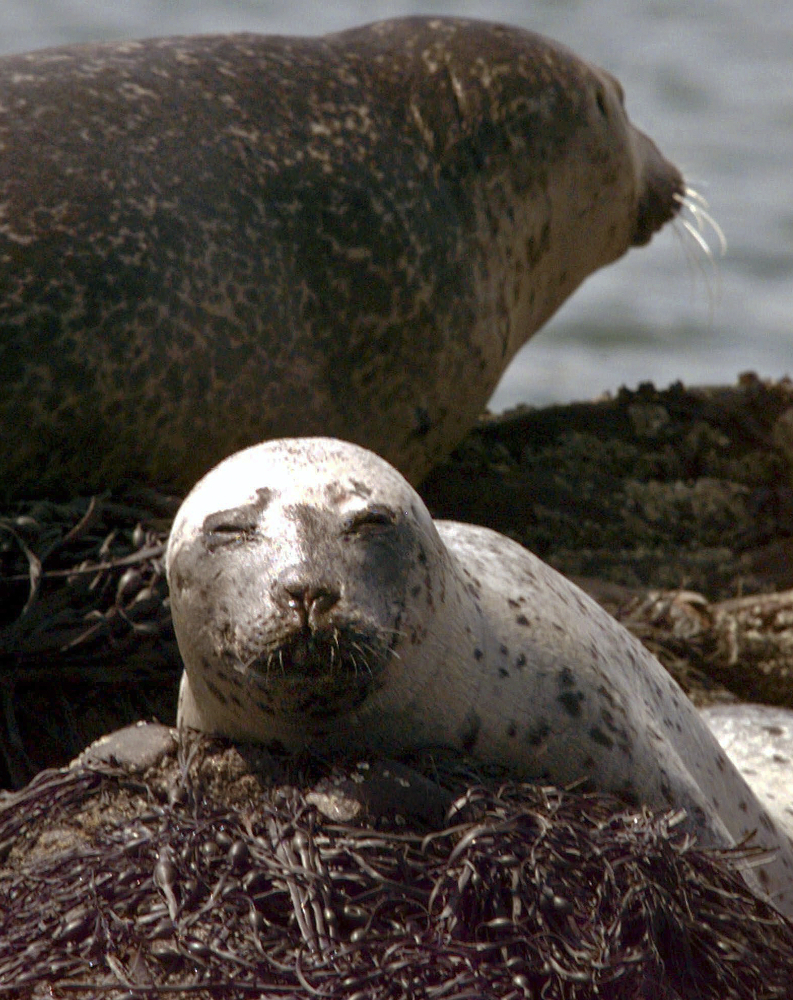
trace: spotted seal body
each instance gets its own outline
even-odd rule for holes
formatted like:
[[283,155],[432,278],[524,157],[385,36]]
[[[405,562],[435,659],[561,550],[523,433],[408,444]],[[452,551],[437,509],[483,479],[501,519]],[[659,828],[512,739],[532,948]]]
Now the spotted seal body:
[[779,852],[758,874],[779,909],[793,914],[793,850],[787,837],[765,811],[678,686],[646,650],[584,593],[519,545],[490,530],[452,522],[434,522],[419,497],[399,473],[375,455],[352,444],[321,438],[271,441],[231,456],[197,484],[177,514],[168,544],[167,565],[174,624],[185,666],[178,711],[180,725],[297,750],[309,746],[324,753],[385,753],[436,746],[457,748],[519,776],[562,785],[584,779],[596,787],[657,808],[684,807],[694,830],[707,843],[728,844],[757,830],[759,842]]
[[452,18],[406,18],[313,39],[241,35],[175,38],[55,49],[0,60],[0,494],[100,489],[132,479],[184,491],[223,456],[267,437],[320,433],[353,439],[384,455],[415,483],[453,447],[478,417],[512,356],[588,274],[646,241],[679,210],[683,177],[627,119],[618,82],[554,42],[520,29]]

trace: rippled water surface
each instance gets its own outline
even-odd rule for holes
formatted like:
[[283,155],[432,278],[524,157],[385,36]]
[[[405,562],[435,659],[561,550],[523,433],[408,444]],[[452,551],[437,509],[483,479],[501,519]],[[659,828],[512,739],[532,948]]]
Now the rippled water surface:
[[745,369],[775,377],[793,373],[793,4],[786,0],[605,0],[537,2],[382,3],[328,2],[318,4],[233,0],[127,0],[111,3],[83,0],[4,0],[0,7],[0,51],[19,51],[75,41],[232,30],[290,33],[321,33],[379,18],[414,13],[456,14],[508,21],[551,35],[621,78],[632,119],[649,133],[707,199],[729,242],[727,254],[711,263],[678,228],[669,227],[645,247],[592,277],[516,358],[493,399],[494,410],[522,401],[536,403],[585,397],[650,379],[662,385],[679,378],[690,384],[728,382]]

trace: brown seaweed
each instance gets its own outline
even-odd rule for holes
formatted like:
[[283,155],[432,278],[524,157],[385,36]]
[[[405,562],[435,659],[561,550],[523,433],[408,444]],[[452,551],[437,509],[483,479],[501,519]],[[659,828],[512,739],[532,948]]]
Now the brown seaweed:
[[755,856],[750,847],[720,852],[699,849],[685,832],[679,815],[626,810],[611,798],[515,784],[482,783],[454,789],[456,797],[441,827],[374,816],[357,823],[331,823],[312,805],[311,784],[297,772],[288,783],[251,775],[234,750],[201,741],[179,760],[141,778],[107,766],[44,772],[28,788],[0,799],[0,844],[7,858],[0,870],[0,994],[18,997],[327,997],[363,1000],[498,998],[716,1000],[788,998],[793,984],[793,925],[751,894],[738,870]]

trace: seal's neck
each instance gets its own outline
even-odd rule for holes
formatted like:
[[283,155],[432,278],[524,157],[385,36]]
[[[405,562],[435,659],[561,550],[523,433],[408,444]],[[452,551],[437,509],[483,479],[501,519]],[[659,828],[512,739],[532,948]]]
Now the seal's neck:
[[[489,632],[483,611],[475,596],[476,587],[463,568],[442,544],[435,557],[427,592],[413,602],[404,624],[403,639],[396,653],[388,682],[365,709],[365,731],[387,751],[466,746],[473,723],[468,707],[475,704],[485,672],[476,669],[491,656]],[[427,599],[430,588],[432,592],[431,611]]]

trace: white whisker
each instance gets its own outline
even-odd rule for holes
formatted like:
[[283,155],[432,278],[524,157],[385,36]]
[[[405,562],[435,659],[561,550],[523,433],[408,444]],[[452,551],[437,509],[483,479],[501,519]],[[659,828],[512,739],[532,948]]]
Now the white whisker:
[[[725,234],[709,210],[709,204],[705,197],[691,186],[687,186],[683,192],[674,196],[682,209],[675,221],[674,230],[679,239],[687,258],[698,273],[702,274],[708,297],[710,320],[712,324],[714,307],[720,295],[720,273],[716,263],[714,252],[707,238],[709,233],[715,234],[719,249],[719,256],[724,256],[727,250],[727,242]],[[703,267],[702,260],[703,253],[709,265],[707,269]],[[695,252],[691,252],[693,242]],[[684,233],[681,238],[681,227]]]
[[[370,678],[373,674],[366,655],[366,650],[362,648],[359,644],[353,642],[352,647],[361,655],[364,669],[369,674]],[[356,673],[360,671],[359,665],[351,653],[350,656],[356,669]]]
[[724,256],[727,250],[727,241],[724,232],[709,210],[709,203],[701,194],[691,187],[687,187],[684,195],[677,198],[682,208],[686,209],[694,220],[697,232],[702,235],[708,226],[716,236],[720,246],[720,255]]
[[684,228],[708,257],[712,259],[712,251],[706,240],[700,231],[700,227],[694,225],[687,219],[682,219],[681,223]]
[[687,204],[693,201],[697,203],[704,208],[709,208],[709,203],[702,193],[687,185],[683,193],[677,193],[673,195],[674,200],[682,204]]
[[717,239],[721,257],[725,254],[728,246],[726,237],[724,232],[709,210],[709,204],[703,195],[692,187],[687,186],[682,194],[678,194],[674,196],[683,211],[688,213],[690,220],[684,217],[680,219],[684,226],[708,256],[712,256],[712,250],[704,235],[708,229],[714,233]]

